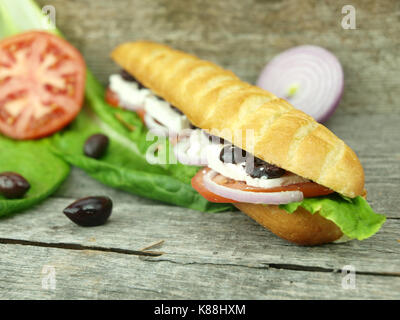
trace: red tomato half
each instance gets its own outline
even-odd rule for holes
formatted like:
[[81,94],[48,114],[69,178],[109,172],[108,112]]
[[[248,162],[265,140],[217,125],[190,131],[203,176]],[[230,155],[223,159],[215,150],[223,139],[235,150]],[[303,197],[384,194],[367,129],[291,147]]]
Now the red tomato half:
[[[334,192],[334,191],[330,189],[313,182],[307,182],[294,184],[286,186],[271,188],[267,189],[249,186],[245,182],[232,180],[221,175],[218,175],[214,177],[213,181],[217,183],[226,187],[243,191],[260,192],[272,192],[295,191],[302,191],[305,198],[320,196],[330,194]],[[233,203],[238,202],[233,200],[228,199],[215,194],[210,191],[204,186],[203,179],[204,175],[211,169],[207,168],[203,168],[193,177],[191,182],[193,188],[199,192],[203,197],[212,202]]]
[[63,128],[75,118],[81,109],[84,95],[85,73],[85,65],[82,55],[71,45],[65,40],[52,34],[40,31],[31,31],[7,38],[0,42],[0,132],[15,139],[34,139],[49,135]]

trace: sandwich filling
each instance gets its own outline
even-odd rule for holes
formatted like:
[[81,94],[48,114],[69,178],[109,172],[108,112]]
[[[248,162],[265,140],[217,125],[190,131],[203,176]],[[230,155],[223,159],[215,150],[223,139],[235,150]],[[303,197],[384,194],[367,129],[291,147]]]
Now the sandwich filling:
[[185,129],[191,129],[190,123],[186,116],[182,114],[179,110],[170,105],[168,102],[157,96],[150,90],[144,86],[124,70],[119,74],[112,74],[109,78],[109,89],[114,97],[114,100],[108,98],[108,102],[113,105],[117,105],[123,108],[144,114],[144,120],[149,129],[153,129],[167,134],[170,133],[177,133]]
[[280,168],[267,163],[258,158],[254,158],[253,164],[249,162],[252,161],[251,156],[246,158],[246,154],[242,150],[232,145],[210,145],[207,149],[207,153],[208,167],[222,175],[230,179],[244,182],[249,186],[268,189],[269,188],[284,186],[297,183],[308,182],[308,180],[292,173],[287,172]]
[[333,191],[309,180],[264,161],[241,149],[217,137],[213,137],[212,140],[204,150],[207,160],[207,168],[199,171],[192,181],[192,186],[202,195],[210,201],[217,202],[240,202],[270,204],[285,204],[300,201],[305,197],[311,197],[330,194],[334,192]]
[[207,170],[201,170],[197,175],[200,179],[194,178],[192,182],[193,187],[209,200],[215,202],[242,202],[272,204],[283,204],[300,201],[305,197],[323,195],[333,193],[333,191],[304,178],[262,160],[222,139],[211,135],[202,130],[191,125],[187,117],[176,108],[144,86],[126,71],[122,70],[119,74],[112,74],[109,79],[109,89],[113,98],[108,97],[108,102],[113,105],[137,112],[150,130],[178,138],[172,139],[175,156],[179,162],[188,165],[207,166]]

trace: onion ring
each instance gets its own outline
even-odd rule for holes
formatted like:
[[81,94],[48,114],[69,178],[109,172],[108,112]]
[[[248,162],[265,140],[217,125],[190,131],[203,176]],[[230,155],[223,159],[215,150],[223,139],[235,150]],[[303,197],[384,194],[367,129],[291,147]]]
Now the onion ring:
[[218,174],[216,171],[210,170],[203,178],[204,185],[207,189],[213,193],[222,197],[245,203],[266,204],[271,204],[275,205],[301,201],[303,200],[303,193],[299,191],[269,192],[271,193],[245,191],[234,189],[215,183],[212,179],[214,177]]
[[317,46],[307,45],[292,48],[274,57],[261,73],[257,81],[258,86],[273,93],[279,97],[286,99],[297,108],[312,116],[316,121],[324,122],[332,115],[339,103],[343,92],[344,84],[344,78],[342,66],[338,60],[332,53],[325,49]]

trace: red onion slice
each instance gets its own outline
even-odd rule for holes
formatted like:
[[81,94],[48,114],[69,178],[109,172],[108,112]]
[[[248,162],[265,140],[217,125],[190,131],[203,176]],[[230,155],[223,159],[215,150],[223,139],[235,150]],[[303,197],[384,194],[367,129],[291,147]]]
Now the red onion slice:
[[303,199],[303,193],[300,191],[272,192],[268,193],[244,191],[223,186],[216,183],[211,179],[219,173],[211,170],[203,177],[204,186],[210,191],[222,197],[245,203],[268,204],[272,204],[276,205],[281,204],[285,204],[293,202],[302,201]]
[[342,66],[338,60],[332,53],[325,49],[317,46],[307,45],[292,48],[274,57],[268,65],[263,70],[257,81],[258,86],[273,93],[279,97],[286,99],[297,108],[310,115],[319,122],[324,122],[332,115],[339,103],[343,92],[344,84],[344,78]]
[[190,148],[190,142],[189,138],[185,138],[177,142],[173,149],[174,151],[175,156],[180,163],[188,165],[205,166],[208,164],[206,158],[188,153],[188,149]]

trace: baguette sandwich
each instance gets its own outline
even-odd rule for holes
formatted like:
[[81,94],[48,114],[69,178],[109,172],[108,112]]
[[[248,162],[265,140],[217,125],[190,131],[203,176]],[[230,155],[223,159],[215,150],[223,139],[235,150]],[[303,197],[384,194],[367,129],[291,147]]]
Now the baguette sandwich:
[[203,166],[192,180],[192,186],[209,201],[233,203],[238,209],[280,237],[299,245],[315,245],[348,239],[364,240],[377,232],[386,219],[373,211],[365,200],[364,172],[360,162],[353,150],[328,129],[284,100],[267,91],[242,81],[234,74],[212,63],[161,44],[144,41],[120,44],[111,54],[112,59],[124,70],[122,74],[111,76],[107,98],[109,102],[137,112],[150,129],[160,129],[179,136],[174,141],[179,156],[183,149],[188,157],[176,157],[183,163]]

